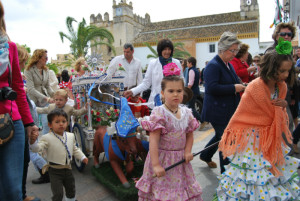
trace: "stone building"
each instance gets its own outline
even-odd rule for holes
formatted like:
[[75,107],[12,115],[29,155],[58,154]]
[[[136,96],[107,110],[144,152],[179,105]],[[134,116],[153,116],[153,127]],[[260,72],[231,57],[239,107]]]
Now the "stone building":
[[51,58],[51,63],[57,64],[59,71],[60,74],[62,71],[62,70],[67,69],[70,73],[71,71],[74,67],[73,67],[75,62],[75,58],[74,57],[72,54],[57,54],[56,57],[57,55],[57,60],[55,60]]
[[[117,4],[115,0],[113,0],[113,18],[110,22],[108,13],[104,13],[104,20],[99,13],[96,17],[93,13],[90,17],[90,23],[100,27],[105,27],[112,32],[115,38],[115,46],[117,51],[117,55],[122,54],[122,47],[127,42],[133,43],[135,47],[135,56],[142,61],[142,66],[146,66],[148,63],[147,55],[151,53],[148,47],[144,46],[144,42],[149,42],[156,50],[156,41],[172,34],[172,41],[183,42],[186,50],[197,59],[197,67],[202,68],[205,62],[213,58],[218,53],[217,43],[222,33],[226,31],[236,32],[242,42],[249,44],[251,54],[256,54],[264,51],[259,49],[259,8],[257,0],[240,0],[240,12],[235,12],[227,13],[203,16],[157,22],[151,23],[149,14],[145,14],[145,18],[133,14],[133,6],[131,2],[128,3],[124,0]],[[103,55],[107,55],[106,61],[112,56],[111,52],[100,47],[92,48],[92,52],[102,51]]]

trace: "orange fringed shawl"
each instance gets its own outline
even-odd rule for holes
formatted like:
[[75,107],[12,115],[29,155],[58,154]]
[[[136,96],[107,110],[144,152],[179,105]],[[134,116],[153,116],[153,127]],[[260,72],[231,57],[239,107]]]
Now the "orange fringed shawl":
[[[259,150],[261,150],[265,159],[271,163],[272,167],[270,171],[276,176],[282,175],[281,173],[276,167],[276,165],[284,165],[284,156],[282,152],[282,142],[285,145],[282,135],[283,132],[290,143],[292,138],[288,126],[288,119],[286,109],[271,104],[271,94],[268,87],[261,78],[257,78],[248,85],[236,110],[229,123],[224,131],[221,141],[219,145],[219,150],[223,152],[223,156],[226,157],[234,154],[236,151],[239,152],[243,151],[246,146],[251,135],[247,136],[253,129],[259,133]],[[279,91],[279,98],[285,99],[287,91],[287,86],[283,81],[277,84]]]

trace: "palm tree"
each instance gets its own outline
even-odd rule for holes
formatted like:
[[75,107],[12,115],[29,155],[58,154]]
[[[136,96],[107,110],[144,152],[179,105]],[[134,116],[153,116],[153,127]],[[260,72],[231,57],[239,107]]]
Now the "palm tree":
[[[70,17],[66,17],[66,23],[68,31],[69,31],[69,35],[66,34],[62,32],[59,32],[62,42],[64,42],[64,38],[68,39],[71,43],[70,48],[71,48],[71,52],[74,56],[76,58],[80,57],[84,57],[88,54],[88,49],[92,46],[101,45],[105,45],[112,49],[112,50],[115,56],[115,49],[113,45],[114,39],[113,35],[107,29],[94,26],[95,25],[86,25],[86,22],[84,18],[83,19],[78,25],[77,31],[75,31],[72,25],[73,21],[77,22],[74,18]],[[100,41],[95,40],[100,37]]]
[[[186,58],[191,56],[189,52],[184,48],[184,43],[180,42],[173,42],[174,49],[173,53],[173,57],[176,58]],[[148,42],[144,42],[145,45],[149,48],[152,53],[147,55],[147,59],[152,58],[157,58],[158,56],[158,54],[154,48]],[[157,30],[155,34],[156,36],[156,44],[158,44]],[[169,35],[167,38],[171,40],[174,36],[173,35]],[[163,33],[163,38],[165,38],[164,35]]]

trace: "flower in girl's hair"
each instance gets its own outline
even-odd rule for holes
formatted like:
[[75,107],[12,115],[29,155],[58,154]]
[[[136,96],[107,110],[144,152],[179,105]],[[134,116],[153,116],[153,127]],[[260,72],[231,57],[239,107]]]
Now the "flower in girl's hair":
[[291,54],[293,47],[292,49],[292,45],[290,41],[285,41],[284,39],[280,37],[278,40],[278,44],[275,48],[277,53],[280,54],[287,55]]
[[163,67],[163,72],[164,76],[168,76],[175,75],[179,76],[180,75],[180,71],[181,71],[178,66],[174,63],[169,63]]

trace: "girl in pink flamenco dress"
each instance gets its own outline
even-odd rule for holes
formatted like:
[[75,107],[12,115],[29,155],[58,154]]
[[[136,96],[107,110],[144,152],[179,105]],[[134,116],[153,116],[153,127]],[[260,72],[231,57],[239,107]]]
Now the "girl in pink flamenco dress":
[[[139,190],[139,201],[145,200],[182,201],[189,200],[202,201],[201,196],[202,192],[201,188],[194,175],[192,167],[189,161],[193,159],[191,151],[193,143],[193,131],[197,129],[199,124],[192,114],[191,110],[184,106],[180,105],[183,97],[183,80],[177,76],[166,76],[162,82],[162,98],[166,102],[162,105],[154,108],[150,117],[149,120],[141,122],[143,128],[150,132],[150,145],[148,154],[145,162],[143,174],[136,186]],[[183,159],[187,161],[166,172],[164,169],[165,168]],[[156,178],[152,176],[156,174]]]

